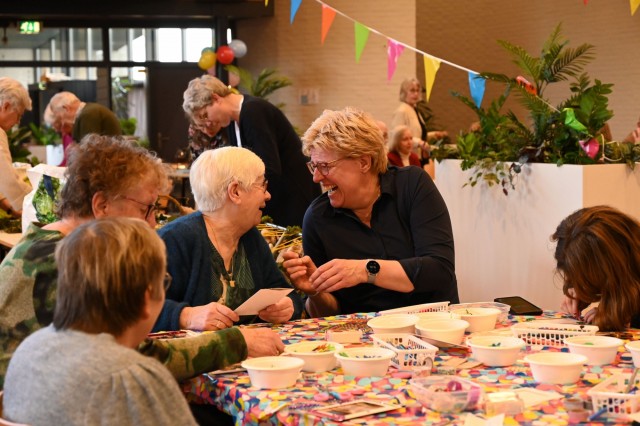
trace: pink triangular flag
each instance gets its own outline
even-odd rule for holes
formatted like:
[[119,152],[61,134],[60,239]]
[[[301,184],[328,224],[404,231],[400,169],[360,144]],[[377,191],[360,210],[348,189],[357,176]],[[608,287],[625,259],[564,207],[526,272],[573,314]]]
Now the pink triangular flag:
[[630,0],[630,2],[631,14],[634,15],[640,5],[640,0]]
[[435,58],[425,55],[423,57],[424,61],[426,89],[426,101],[429,101],[430,96],[433,85],[435,81],[436,74],[440,66],[441,61]]
[[361,55],[366,44],[368,39],[369,33],[369,28],[355,21],[354,26],[355,32],[355,36],[356,62],[359,62]]
[[328,32],[334,20],[336,14],[336,10],[324,4],[322,6],[322,12],[321,35],[321,44],[324,44],[325,39]]
[[389,38],[388,41],[387,53],[388,55],[388,73],[387,78],[389,82],[394,74],[397,66],[397,62],[399,57],[402,53],[404,49],[404,45],[399,44],[398,42],[394,40]]

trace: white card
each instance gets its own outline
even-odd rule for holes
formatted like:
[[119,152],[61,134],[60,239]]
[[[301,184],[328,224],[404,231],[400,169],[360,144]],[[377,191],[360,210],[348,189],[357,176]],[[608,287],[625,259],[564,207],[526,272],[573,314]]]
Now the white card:
[[257,315],[259,311],[271,305],[276,303],[284,297],[286,297],[294,289],[290,288],[271,288],[269,289],[261,289],[237,308],[234,311],[239,315]]

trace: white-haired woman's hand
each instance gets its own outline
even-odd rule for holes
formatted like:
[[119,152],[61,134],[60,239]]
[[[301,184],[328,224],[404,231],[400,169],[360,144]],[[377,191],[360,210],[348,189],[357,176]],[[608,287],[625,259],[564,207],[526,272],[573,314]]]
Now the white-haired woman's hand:
[[194,307],[185,307],[182,311],[180,317],[180,327],[184,329],[203,331],[219,330],[233,326],[235,322],[239,321],[239,316],[231,309],[219,303],[213,302],[206,305]]
[[259,310],[258,316],[263,320],[272,323],[276,324],[283,323],[291,319],[294,312],[294,309],[292,299],[288,297],[284,297],[276,303],[271,305],[260,311]]
[[316,267],[312,260],[309,256],[300,257],[298,253],[292,251],[281,253],[284,260],[283,265],[291,281],[296,288],[297,289],[309,295],[316,294],[316,289],[311,284],[309,277],[316,271]]
[[284,350],[284,345],[280,337],[273,331],[267,328],[247,328],[241,327],[240,330],[244,338],[247,345],[249,357],[272,356],[281,354]]

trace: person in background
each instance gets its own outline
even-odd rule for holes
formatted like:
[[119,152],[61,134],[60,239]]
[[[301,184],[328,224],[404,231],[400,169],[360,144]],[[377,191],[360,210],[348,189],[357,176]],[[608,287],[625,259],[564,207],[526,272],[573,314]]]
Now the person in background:
[[193,122],[202,127],[228,127],[229,141],[230,145],[248,148],[257,154],[266,165],[266,177],[269,182],[272,199],[263,213],[272,217],[274,223],[284,226],[301,225],[304,214],[311,201],[320,194],[320,188],[308,175],[305,164],[307,160],[301,152],[301,142],[293,127],[281,110],[267,101],[256,97],[234,93],[223,83],[211,75],[204,75],[191,81],[184,94],[183,109]]
[[561,305],[561,310],[580,318],[581,309],[591,303],[599,302],[599,306],[585,315],[587,322],[592,322],[599,327],[601,331],[620,331],[629,327],[640,328],[640,223],[635,219],[614,208],[607,206],[597,206],[580,209],[563,219],[552,236],[552,240],[556,242],[555,257],[557,264],[557,271],[564,281],[563,290],[565,296]]
[[[193,164],[190,171],[190,180],[198,212],[176,219],[158,231],[168,250],[168,271],[173,277],[173,283],[167,294],[165,306],[153,330],[218,330],[230,327],[241,318],[233,311],[262,288],[291,288],[278,268],[266,242],[255,226],[259,224],[266,204],[270,199],[264,164],[260,158],[248,149],[236,147],[224,147],[214,150],[205,151]],[[280,323],[299,318],[303,309],[303,302],[295,291],[260,311],[258,317],[267,322]],[[253,315],[242,322],[256,319]]]
[[67,91],[63,91],[58,93],[52,97],[47,107],[51,112],[53,121],[59,123],[60,128],[71,128],[71,136],[75,142],[80,143],[86,134],[95,133],[101,135],[118,136],[122,134],[122,130],[119,120],[113,112],[107,108],[97,103],[89,103],[83,102],[74,94]]
[[9,365],[4,388],[3,416],[12,421],[36,426],[54,424],[75,425],[98,424],[139,425],[196,425],[185,399],[172,376],[160,362],[136,352],[136,348],[145,339],[161,309],[170,277],[165,272],[166,249],[156,233],[142,219],[108,218],[82,224],[61,241],[56,248],[55,258],[58,269],[57,301],[52,324],[31,334],[17,349]]
[[190,123],[188,131],[188,139],[192,162],[194,161],[206,150],[219,148],[228,145],[227,130],[220,127],[212,126],[201,128],[194,123]]
[[404,125],[400,125],[395,127],[388,145],[388,151],[387,156],[390,164],[399,167],[405,167],[411,165],[421,167],[421,163],[416,154],[412,152],[413,138],[410,129]]
[[29,183],[22,180],[14,168],[6,132],[19,123],[25,110],[31,110],[32,102],[26,89],[17,81],[8,77],[0,77],[0,196],[0,207],[10,216],[17,218],[21,217],[22,213],[23,199],[32,189]]
[[430,149],[428,141],[434,139],[439,139],[447,136],[447,132],[443,131],[428,131],[426,125],[424,118],[417,110],[417,105],[422,96],[422,88],[420,82],[416,78],[406,79],[401,83],[399,97],[400,103],[393,115],[391,125],[392,129],[399,125],[406,125],[411,131],[413,138],[413,152],[420,158],[425,169],[433,179],[435,175],[434,163],[429,161],[429,153]]
[[637,122],[636,128],[626,136],[623,140],[623,142],[640,143],[640,117]]
[[312,124],[303,137],[303,150],[312,157],[308,165],[315,182],[321,183],[326,192],[314,201],[306,212],[303,227],[303,245],[305,256],[301,258],[294,252],[283,253],[284,266],[295,286],[308,295],[307,308],[311,316],[372,312],[424,303],[448,301],[456,304],[459,300],[454,265],[454,246],[450,217],[445,203],[432,180],[419,167],[387,168],[387,158],[381,133],[374,120],[362,111],[349,107],[339,111],[326,110]]
[[69,122],[64,124],[59,120],[55,119],[49,104],[46,108],[44,114],[44,121],[47,126],[55,130],[60,135],[63,146],[63,161],[57,166],[66,167],[70,153],[76,144],[71,136],[72,126]]
[[385,122],[377,119],[376,123],[382,133],[383,139],[386,145],[387,144],[389,140],[389,133],[388,128]]
[[[95,218],[114,217],[130,217],[145,220],[150,228],[156,228],[155,203],[159,194],[166,192],[168,184],[167,170],[157,158],[148,151],[120,138],[91,134],[72,153],[69,164],[65,172],[66,182],[62,189],[58,206],[58,221],[40,228],[31,223],[22,239],[7,255],[0,264],[0,363],[0,388],[9,361],[19,343],[35,331],[50,324],[56,304],[57,268],[54,258],[55,247],[77,227]],[[139,349],[144,354],[151,355],[165,363],[179,381],[207,371],[212,371],[240,361],[248,356],[260,356],[278,354],[283,350],[283,343],[273,331],[265,329],[239,329],[235,327],[221,332],[203,334],[193,338],[162,340],[151,340],[142,344]]]

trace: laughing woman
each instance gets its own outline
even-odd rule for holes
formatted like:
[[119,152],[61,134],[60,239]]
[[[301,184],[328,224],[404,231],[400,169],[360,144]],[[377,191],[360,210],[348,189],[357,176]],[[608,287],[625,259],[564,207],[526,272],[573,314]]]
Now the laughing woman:
[[[278,268],[267,244],[255,226],[260,223],[263,209],[270,198],[265,177],[265,165],[259,157],[247,149],[236,147],[225,147],[214,150],[206,151],[194,162],[190,172],[190,181],[199,212],[175,220],[158,231],[167,246],[167,268],[173,279],[163,310],[153,330],[174,330],[181,329],[204,330],[218,330],[230,327],[242,319],[233,311],[260,289],[291,287]],[[299,318],[303,305],[298,295],[294,292],[259,312],[258,317],[267,322],[280,323]],[[242,318],[244,323],[255,318]]]
[[312,157],[308,165],[314,179],[328,191],[315,200],[306,212],[303,224],[303,241],[305,256],[299,259],[296,253],[285,253],[285,267],[295,285],[309,295],[307,307],[311,316],[325,316],[339,313],[372,312],[416,304],[447,301],[458,303],[458,295],[454,264],[453,235],[448,211],[443,199],[429,176],[418,167],[388,168],[384,142],[375,121],[362,111],[348,108],[340,111],[326,111],[312,124],[303,137],[303,150]]

